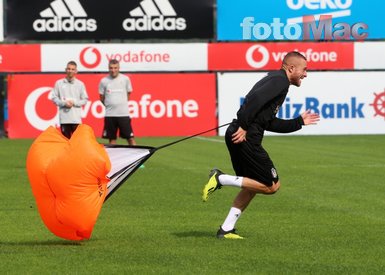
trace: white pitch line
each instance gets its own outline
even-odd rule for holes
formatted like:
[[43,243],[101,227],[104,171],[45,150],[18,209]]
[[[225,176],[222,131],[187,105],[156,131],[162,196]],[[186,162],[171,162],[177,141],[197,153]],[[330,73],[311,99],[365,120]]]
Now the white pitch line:
[[223,140],[214,139],[203,137],[196,137],[196,138],[204,141],[217,142],[221,143],[225,143],[225,141]]
[[[313,164],[308,164],[310,165],[305,165],[309,167],[328,168],[337,168],[335,167],[342,168],[350,168],[354,167],[365,168],[381,168],[385,167],[385,164],[361,164],[343,165],[344,164],[336,165],[327,165],[319,164],[321,165]],[[304,167],[302,166],[295,166],[295,168],[300,167]]]

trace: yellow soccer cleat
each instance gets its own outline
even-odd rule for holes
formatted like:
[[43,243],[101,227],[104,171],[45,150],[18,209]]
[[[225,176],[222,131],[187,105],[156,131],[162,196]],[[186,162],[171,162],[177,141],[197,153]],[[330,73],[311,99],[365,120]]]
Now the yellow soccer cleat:
[[230,231],[225,231],[220,227],[217,233],[217,238],[234,239],[245,239],[237,234],[235,229],[229,230]]
[[219,175],[224,174],[218,169],[212,169],[210,172],[209,176],[209,180],[205,186],[204,187],[202,193],[202,199],[205,203],[207,201],[209,196],[216,190],[221,188],[222,186],[219,181]]

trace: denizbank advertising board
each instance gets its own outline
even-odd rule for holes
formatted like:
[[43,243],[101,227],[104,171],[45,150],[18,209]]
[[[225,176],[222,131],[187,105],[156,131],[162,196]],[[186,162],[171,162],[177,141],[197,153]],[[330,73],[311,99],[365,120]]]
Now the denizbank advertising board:
[[[303,127],[300,131],[292,133],[292,135],[324,135],[369,134],[385,134],[385,72],[363,71],[355,71],[353,72],[309,72],[307,77],[302,80],[301,88],[291,85],[287,96],[277,112],[276,116],[281,119],[290,119],[298,117],[306,110],[320,114],[320,121],[315,125]],[[218,124],[222,125],[231,121],[235,118],[238,110],[243,102],[246,95],[254,85],[257,82],[267,75],[262,72],[248,72],[234,73],[218,73],[217,77],[218,89]],[[219,129],[219,135],[224,135],[226,127]],[[267,135],[283,135],[266,131]]]
[[383,16],[385,9],[385,1],[381,0],[278,0],[271,1],[259,0],[241,0],[237,1],[225,0],[217,0],[218,11],[217,16],[217,40],[255,40],[259,41],[266,40],[354,40],[377,39],[385,39],[385,27]]

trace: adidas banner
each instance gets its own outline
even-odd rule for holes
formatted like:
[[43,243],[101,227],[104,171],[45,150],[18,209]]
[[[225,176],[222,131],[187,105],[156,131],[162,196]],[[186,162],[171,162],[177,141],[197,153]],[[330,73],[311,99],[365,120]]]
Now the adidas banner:
[[149,38],[168,39],[187,39],[191,38],[208,39],[214,39],[214,21],[213,17],[214,7],[214,0],[196,0],[192,1],[176,0],[133,0],[129,1],[113,0],[108,1],[76,0],[43,0],[37,1],[7,0],[5,39],[9,41],[18,40],[74,40],[87,39],[91,40],[110,39],[145,39]]

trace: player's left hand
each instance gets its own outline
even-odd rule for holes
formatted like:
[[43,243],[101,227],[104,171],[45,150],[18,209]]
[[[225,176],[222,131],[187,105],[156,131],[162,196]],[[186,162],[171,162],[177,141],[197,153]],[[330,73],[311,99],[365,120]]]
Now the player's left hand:
[[301,115],[304,122],[304,125],[312,125],[317,124],[317,123],[320,119],[320,118],[319,114],[315,113],[311,113],[310,108],[303,113]]
[[237,144],[238,143],[242,143],[240,142],[246,141],[246,136],[247,130],[246,132],[243,128],[239,127],[237,131],[232,135],[232,139],[233,143]]

